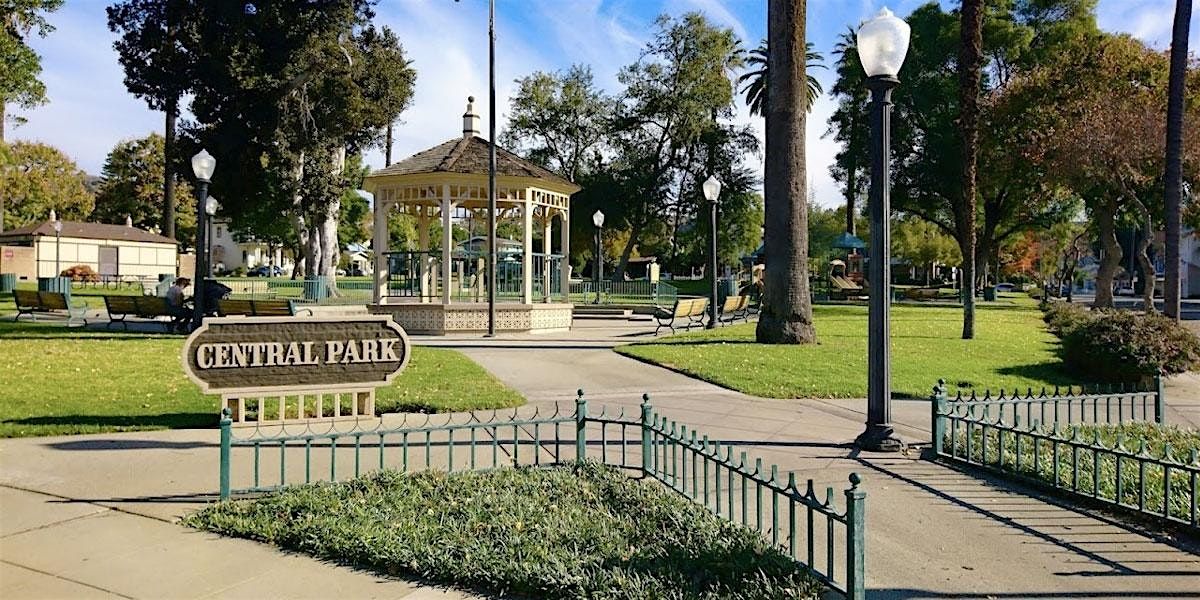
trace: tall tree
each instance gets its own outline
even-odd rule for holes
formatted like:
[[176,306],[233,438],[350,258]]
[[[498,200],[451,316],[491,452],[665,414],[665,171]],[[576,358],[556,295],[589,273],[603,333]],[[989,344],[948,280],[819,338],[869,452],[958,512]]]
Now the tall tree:
[[145,101],[152,110],[161,110],[164,114],[163,141],[168,167],[162,180],[162,211],[159,218],[164,236],[177,238],[177,229],[175,188],[179,161],[176,155],[176,124],[178,120],[180,99],[188,90],[190,60],[185,54],[179,40],[181,21],[188,16],[189,0],[123,0],[107,8],[108,28],[121,37],[113,44],[125,73],[125,85],[129,92]]
[[[163,180],[167,174],[164,136],[152,134],[147,137],[119,142],[108,154],[102,172],[102,181],[96,195],[95,206],[90,219],[110,223],[123,223],[126,217],[130,217],[136,226],[146,229],[160,228],[165,202]],[[175,212],[175,228],[182,241],[194,239],[196,224],[195,203],[189,184],[182,182],[177,191],[181,201],[180,210]]]
[[204,145],[219,161],[212,188],[228,200],[225,205],[236,227],[258,228],[263,218],[268,229],[282,215],[288,215],[303,251],[306,274],[329,277],[332,288],[340,249],[337,231],[341,198],[351,182],[345,170],[345,157],[379,142],[388,123],[394,121],[411,100],[415,74],[392,30],[371,26],[371,2],[364,0],[334,0],[314,4],[263,0],[234,12],[221,5],[197,5],[191,12],[183,39],[194,73],[191,109],[197,120],[184,128],[191,152]]
[[40,143],[19,141],[11,144],[0,146],[4,151],[0,153],[0,196],[17,200],[4,212],[5,230],[43,222],[47,219],[50,210],[55,210],[61,219],[82,221],[93,211],[94,199],[85,184],[87,176],[72,160],[55,147]]
[[568,71],[553,73],[537,72],[516,81],[518,89],[511,101],[508,125],[500,137],[500,142],[574,182],[593,164],[611,128],[613,100],[595,86],[590,68],[582,65],[574,65]]
[[813,324],[808,272],[808,218],[805,137],[807,92],[801,87],[807,79],[805,55],[806,42],[806,0],[768,0],[768,38],[771,49],[768,69],[777,76],[769,78],[766,120],[765,177],[764,187],[766,267],[762,308],[756,330],[756,339],[761,343],[805,344],[817,341]]
[[[745,84],[741,91],[745,96],[751,115],[765,116],[765,106],[767,101],[769,84],[769,42],[765,39],[760,42],[759,46],[749,52],[745,62],[753,69],[739,76],[737,81],[739,85]],[[813,105],[823,90],[820,82],[813,74],[807,74],[807,110],[811,112]],[[823,56],[814,50],[812,42],[807,42],[805,56],[807,69],[825,68]]]
[[856,236],[857,199],[867,192],[869,162],[861,160],[868,151],[867,144],[870,138],[869,123],[869,97],[865,83],[866,76],[858,56],[855,30],[849,29],[841,34],[834,50],[838,58],[835,64],[837,79],[830,93],[838,101],[838,105],[830,119],[830,126],[825,135],[832,137],[842,145],[830,170],[835,180],[842,182],[846,202],[844,231]]
[[1177,0],[1175,11],[1170,59],[1170,67],[1166,123],[1165,216],[1166,225],[1165,238],[1166,265],[1164,298],[1165,312],[1171,318],[1178,319],[1180,315],[1180,263],[1181,204],[1183,187],[1182,164],[1182,151],[1184,132],[1184,105],[1186,93],[1189,30],[1192,8],[1192,0]]
[[983,0],[962,0],[960,12],[960,42],[958,62],[959,96],[959,109],[958,123],[962,146],[961,195],[959,199],[961,206],[955,213],[963,217],[955,220],[959,238],[962,243],[963,301],[963,316],[962,339],[973,339],[975,335],[975,222],[977,189],[976,184],[976,169],[979,152],[979,122],[980,118],[979,99],[982,80],[983,51],[982,46]]
[[29,35],[44,37],[55,29],[47,22],[44,15],[60,8],[64,0],[5,0],[0,6],[3,10],[0,16],[0,143],[5,139],[5,124],[7,120],[7,105],[11,103],[26,109],[42,104],[46,101],[45,86],[38,78],[41,72],[41,59],[28,44]]

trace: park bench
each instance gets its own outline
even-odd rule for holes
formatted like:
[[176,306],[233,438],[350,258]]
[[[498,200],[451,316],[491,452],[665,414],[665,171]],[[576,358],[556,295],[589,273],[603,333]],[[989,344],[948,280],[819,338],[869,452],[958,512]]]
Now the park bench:
[[720,322],[732,324],[740,319],[745,320],[749,320],[749,296],[743,295],[726,297],[722,304],[720,313],[718,318]]
[[81,299],[69,299],[62,293],[56,292],[25,290],[13,290],[14,299],[18,312],[14,320],[18,320],[22,314],[27,314],[36,322],[36,312],[49,313],[55,311],[66,311],[68,315],[68,326],[78,320],[84,325],[88,324],[86,318],[87,303]]
[[[220,299],[218,303],[218,312],[220,316],[246,316],[251,317],[274,316],[296,316],[298,313],[293,300],[254,300],[232,299]],[[311,317],[312,309],[302,308],[299,312],[306,312]]]
[[674,334],[676,320],[685,321],[681,324],[686,330],[690,330],[692,326],[703,326],[708,302],[708,298],[678,298],[672,308],[657,307],[654,316],[657,321],[656,336],[661,328],[668,327]]
[[[114,323],[120,323],[124,331],[128,329],[127,318],[131,316],[158,322],[159,317],[172,317],[166,298],[154,296],[110,295],[104,295],[104,300],[109,319],[108,327],[112,327]],[[170,320],[161,322],[168,330],[172,324]]]

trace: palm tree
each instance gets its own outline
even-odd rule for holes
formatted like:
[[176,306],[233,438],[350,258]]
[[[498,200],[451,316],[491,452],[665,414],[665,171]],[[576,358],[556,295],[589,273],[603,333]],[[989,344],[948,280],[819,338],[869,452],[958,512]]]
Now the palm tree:
[[792,0],[768,0],[768,37],[775,49],[769,56],[768,69],[784,76],[771,78],[765,82],[766,91],[773,100],[764,103],[766,128],[764,193],[766,266],[762,307],[755,338],[761,343],[805,344],[816,342],[808,277],[808,238],[805,139],[806,111],[801,109],[806,99],[799,83],[807,80],[804,38],[806,25],[805,3]]
[[982,36],[983,0],[962,0],[960,12],[961,22],[961,33],[959,53],[959,128],[962,141],[963,160],[961,173],[962,191],[956,222],[960,240],[966,240],[963,250],[963,295],[964,311],[962,339],[974,339],[975,305],[975,256],[976,173],[979,139],[979,99],[982,76]]
[[[745,61],[755,69],[740,76],[737,81],[738,85],[746,84],[740,89],[745,95],[751,115],[765,116],[765,106],[769,84],[769,49],[768,42],[765,38],[756,49],[751,50]],[[807,98],[807,110],[811,112],[813,104],[823,91],[820,83],[812,74],[807,74],[808,91]],[[822,55],[814,50],[811,42],[806,42],[806,69],[825,68]]]
[[1164,299],[1165,314],[1174,319],[1179,319],[1180,291],[1180,244],[1182,179],[1181,151],[1183,139],[1183,124],[1189,31],[1192,6],[1192,0],[1177,0],[1174,19],[1168,93],[1165,180],[1165,243],[1166,263]]

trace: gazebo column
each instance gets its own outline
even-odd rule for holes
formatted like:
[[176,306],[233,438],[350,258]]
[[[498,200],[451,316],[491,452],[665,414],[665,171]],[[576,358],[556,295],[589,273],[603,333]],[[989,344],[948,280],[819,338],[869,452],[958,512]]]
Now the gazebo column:
[[522,280],[522,304],[532,304],[532,276],[533,264],[532,260],[533,250],[533,209],[532,190],[526,188],[522,211],[523,233]]
[[429,235],[430,217],[431,207],[425,206],[417,206],[418,255],[417,255],[420,301],[424,303],[430,302],[432,298],[431,285],[431,272],[430,268],[432,257]]
[[551,241],[553,216],[550,207],[545,207],[542,209],[543,217],[543,242],[542,246],[543,260],[542,272],[543,284],[542,302],[549,303],[551,300],[551,286],[552,278],[551,269],[552,263],[551,259],[552,247]]
[[442,193],[441,209],[442,225],[442,300],[443,304],[449,304],[451,300],[452,276],[452,264],[451,260],[453,243],[452,220],[453,205],[450,198],[450,187],[447,183],[442,185]]
[[[374,273],[373,300],[375,304],[381,304],[387,288],[388,278],[386,255],[389,243],[387,232],[388,220],[390,204],[383,201],[377,196],[374,203],[373,212],[373,231],[372,246],[374,254]],[[377,191],[381,197],[383,194]]]
[[562,301],[565,303],[570,303],[570,286],[571,266],[569,258],[570,256],[570,232],[569,209],[563,209],[560,214],[561,218],[560,243],[561,251],[564,257],[560,266],[561,270],[561,285]]

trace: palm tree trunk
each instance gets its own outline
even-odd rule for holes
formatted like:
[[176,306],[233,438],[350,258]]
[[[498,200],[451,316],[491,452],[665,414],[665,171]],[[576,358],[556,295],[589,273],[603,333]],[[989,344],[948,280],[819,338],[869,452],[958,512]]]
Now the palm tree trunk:
[[1180,318],[1180,238],[1181,232],[1182,160],[1183,123],[1189,28],[1192,8],[1192,0],[1177,0],[1174,21],[1171,51],[1166,131],[1165,200],[1165,244],[1166,264],[1164,298],[1164,313],[1175,320]]
[[976,173],[978,149],[978,129],[979,113],[978,102],[982,73],[982,34],[983,0],[962,0],[961,11],[961,38],[959,58],[959,100],[960,112],[959,125],[962,142],[963,160],[961,176],[962,196],[956,220],[957,231],[963,258],[964,281],[963,298],[964,309],[962,339],[973,339],[975,335],[975,290],[976,274],[975,253]]
[[805,148],[806,102],[806,0],[768,0],[768,19],[769,71],[777,75],[769,79],[766,127],[764,195],[765,211],[765,249],[767,257],[762,307],[756,331],[756,340],[761,343],[805,344],[816,342],[809,288],[806,155]]
[[168,99],[165,106],[164,141],[164,167],[162,231],[165,237],[176,239],[175,173],[172,167],[176,141],[176,122],[178,118],[178,104],[179,98],[175,96]]

